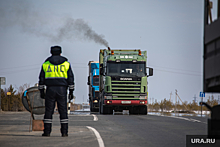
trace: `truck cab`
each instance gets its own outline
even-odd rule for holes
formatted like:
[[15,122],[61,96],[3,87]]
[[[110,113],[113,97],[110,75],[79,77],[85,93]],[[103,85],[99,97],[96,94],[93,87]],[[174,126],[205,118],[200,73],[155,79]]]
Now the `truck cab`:
[[153,75],[153,69],[146,67],[147,61],[146,51],[134,50],[108,50],[102,49],[104,50],[100,50],[99,58],[100,68],[100,84],[99,82],[100,88],[100,106],[99,110],[101,114],[112,114],[113,110],[121,112],[123,110],[129,110],[130,114],[147,114],[148,92],[148,85],[147,78]]
[[95,112],[99,110],[99,62],[97,61],[89,61],[88,66],[89,66],[89,70],[88,83],[87,83],[89,87],[89,98],[90,110],[91,112]]

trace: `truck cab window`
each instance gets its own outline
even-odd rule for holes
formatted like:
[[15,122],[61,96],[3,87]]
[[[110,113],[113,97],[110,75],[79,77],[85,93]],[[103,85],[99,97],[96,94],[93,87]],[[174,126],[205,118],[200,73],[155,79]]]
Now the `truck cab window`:
[[99,76],[94,76],[93,79],[93,85],[95,86],[99,86]]
[[117,63],[113,62],[109,62],[107,66],[108,66],[107,73],[107,75],[112,76],[120,75],[125,76],[131,76],[129,77],[136,76],[145,76],[146,74],[146,64],[142,62],[132,63],[134,62],[123,62]]

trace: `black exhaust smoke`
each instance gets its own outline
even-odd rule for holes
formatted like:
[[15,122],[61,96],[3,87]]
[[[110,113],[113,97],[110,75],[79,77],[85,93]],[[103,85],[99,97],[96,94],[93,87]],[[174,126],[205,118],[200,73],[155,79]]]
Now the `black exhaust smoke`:
[[70,17],[62,18],[56,18],[58,23],[55,23],[56,24],[60,24],[60,26],[53,25],[54,21],[44,17],[46,16],[38,10],[40,9],[35,9],[33,5],[28,1],[18,1],[14,0],[13,2],[9,1],[0,1],[0,27],[7,28],[15,26],[19,26],[21,30],[22,31],[26,33],[35,34],[34,35],[47,38],[51,41],[58,43],[64,40],[68,40],[72,42],[75,39],[80,40],[93,41],[106,47],[108,47],[108,42],[104,39],[104,35],[96,33],[88,24],[87,22],[86,22],[82,19],[74,19]]

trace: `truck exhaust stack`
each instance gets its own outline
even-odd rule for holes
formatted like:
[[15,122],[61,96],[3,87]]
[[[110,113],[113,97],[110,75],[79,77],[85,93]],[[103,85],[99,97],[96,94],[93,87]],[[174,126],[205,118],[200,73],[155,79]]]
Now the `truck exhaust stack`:
[[108,48],[109,52],[111,50],[109,46]]

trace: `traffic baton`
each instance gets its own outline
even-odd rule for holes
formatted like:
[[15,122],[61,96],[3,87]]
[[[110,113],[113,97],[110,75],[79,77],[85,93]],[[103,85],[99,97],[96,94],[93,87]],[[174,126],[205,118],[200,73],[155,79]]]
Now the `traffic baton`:
[[70,114],[71,102],[71,95],[69,95],[68,110],[68,114]]

